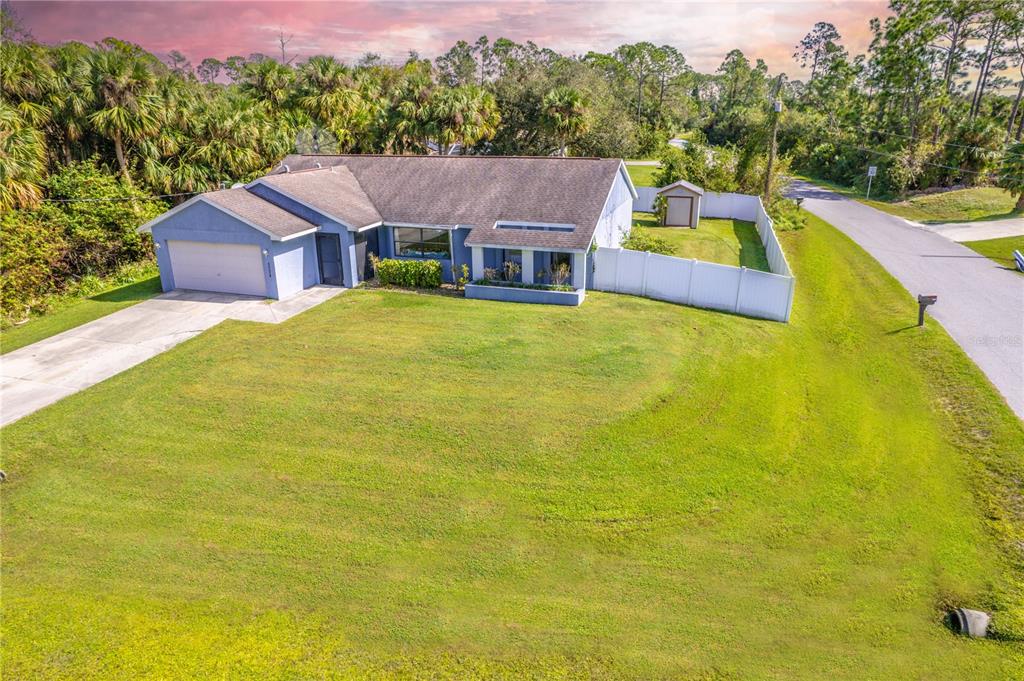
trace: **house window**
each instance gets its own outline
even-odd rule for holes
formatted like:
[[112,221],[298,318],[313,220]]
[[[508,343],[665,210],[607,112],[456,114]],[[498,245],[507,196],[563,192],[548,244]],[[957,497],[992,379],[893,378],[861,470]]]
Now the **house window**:
[[394,251],[397,256],[419,258],[451,259],[450,244],[448,230],[427,228],[412,228],[402,227],[393,229],[394,235]]

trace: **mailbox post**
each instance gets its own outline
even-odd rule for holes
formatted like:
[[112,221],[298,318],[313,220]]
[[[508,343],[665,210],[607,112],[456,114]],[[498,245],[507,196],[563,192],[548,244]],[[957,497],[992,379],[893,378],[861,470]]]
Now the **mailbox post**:
[[924,326],[924,321],[925,311],[927,307],[936,303],[937,301],[937,295],[918,295],[919,310],[918,319],[918,326]]

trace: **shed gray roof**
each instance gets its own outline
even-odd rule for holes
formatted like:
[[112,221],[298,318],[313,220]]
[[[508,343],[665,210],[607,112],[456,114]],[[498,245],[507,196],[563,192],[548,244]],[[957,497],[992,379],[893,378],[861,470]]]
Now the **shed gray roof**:
[[[621,166],[619,159],[527,157],[463,156],[303,155],[290,155],[283,160],[296,184],[304,182],[302,178],[320,174],[294,172],[324,166],[346,166],[386,224],[401,223],[472,226],[466,244],[483,245],[581,250],[589,246],[605,203]],[[572,232],[493,228],[497,221],[568,224],[576,226]],[[267,178],[279,178],[286,174],[282,166]]]
[[[286,238],[295,234],[315,229],[315,225],[255,195],[243,188],[239,187],[200,194],[197,198],[221,207],[243,219],[251,225],[277,239]],[[182,204],[182,208],[187,204]]]
[[660,194],[677,187],[682,187],[699,195],[704,195],[704,190],[700,187],[684,180],[679,180],[658,190],[657,194]]
[[329,217],[338,221],[347,227],[357,229],[382,222],[382,217],[349,169],[343,166],[337,166],[303,172],[272,174],[259,179],[254,182],[265,184]]

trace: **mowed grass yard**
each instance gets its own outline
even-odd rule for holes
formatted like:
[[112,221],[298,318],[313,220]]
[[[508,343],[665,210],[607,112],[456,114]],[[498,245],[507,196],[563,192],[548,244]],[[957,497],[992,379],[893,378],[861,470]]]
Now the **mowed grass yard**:
[[758,321],[632,297],[592,293],[581,308],[505,304],[378,290],[353,290],[279,326],[228,321],[143,364],[3,429],[4,511],[3,667],[8,678],[461,678],[484,677],[776,679],[1014,678],[1024,669],[1020,641],[963,639],[943,628],[943,611],[952,604],[993,610],[1002,636],[1024,633],[1021,562],[1024,428],[950,338],[934,322],[918,330],[911,297],[847,238],[812,217],[806,229],[780,235],[798,279],[792,324]]
[[629,175],[634,185],[638,187],[643,186],[657,186],[654,182],[654,176],[660,168],[655,165],[631,165],[627,163],[626,167]]
[[646,228],[654,235],[666,240],[673,249],[672,255],[685,258],[694,258],[708,262],[737,266],[742,266],[763,271],[770,271],[764,248],[753,222],[731,219],[701,218],[697,229],[660,226],[654,214],[634,211],[633,216],[634,226]]

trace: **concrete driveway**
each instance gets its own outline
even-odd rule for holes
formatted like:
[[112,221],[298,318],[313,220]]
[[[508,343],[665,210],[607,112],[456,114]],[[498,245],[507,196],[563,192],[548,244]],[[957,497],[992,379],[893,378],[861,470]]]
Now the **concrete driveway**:
[[804,198],[803,207],[843,231],[875,258],[914,296],[921,294],[938,294],[938,302],[928,310],[988,377],[1018,416],[1024,419],[1024,277],[933,231],[912,225],[903,220],[805,182],[796,181],[788,189],[789,196]]
[[1002,238],[1016,236],[1024,236],[1024,217],[1000,220],[952,223],[943,223],[923,224],[911,222],[910,224],[939,234],[955,242],[962,242]]
[[4,425],[134,366],[227,319],[273,323],[279,323],[341,293],[342,288],[316,286],[286,300],[269,303],[266,299],[247,296],[186,291],[172,291],[30,345],[0,356],[0,425]]

